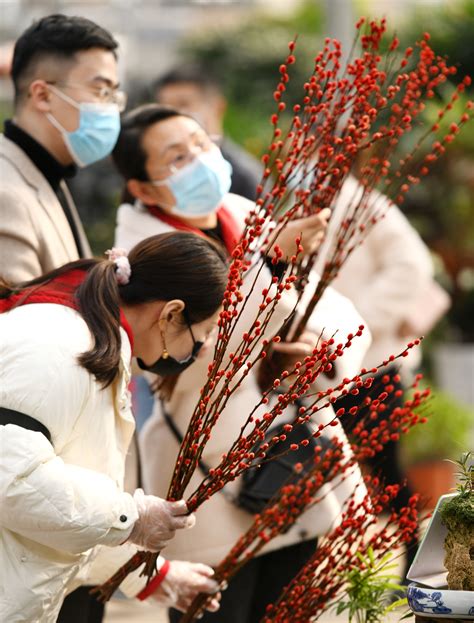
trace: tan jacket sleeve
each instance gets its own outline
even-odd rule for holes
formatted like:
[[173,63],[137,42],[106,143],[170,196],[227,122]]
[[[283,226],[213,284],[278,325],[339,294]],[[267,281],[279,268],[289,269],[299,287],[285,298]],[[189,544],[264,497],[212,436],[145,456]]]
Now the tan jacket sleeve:
[[9,187],[0,189],[0,277],[14,284],[29,280],[38,277],[42,272],[39,259],[40,255],[39,244],[28,208],[19,196]]

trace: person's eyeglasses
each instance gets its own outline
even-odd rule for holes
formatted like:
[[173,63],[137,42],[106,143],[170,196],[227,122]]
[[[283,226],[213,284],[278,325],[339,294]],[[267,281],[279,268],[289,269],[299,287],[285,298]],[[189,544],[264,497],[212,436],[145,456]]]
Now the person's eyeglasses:
[[81,84],[64,82],[47,82],[50,84],[68,88],[68,87],[83,90],[94,94],[100,102],[107,103],[112,103],[118,105],[119,112],[123,112],[125,110],[127,102],[127,94],[126,92],[113,87],[105,86],[98,87],[82,85]]
[[[201,154],[209,151],[217,146],[216,144],[209,135],[203,131],[197,134],[191,140],[189,145],[180,147],[177,152],[169,158],[169,162],[158,167],[157,170],[161,169],[171,175],[193,162]],[[150,180],[157,185],[165,184],[165,180]]]

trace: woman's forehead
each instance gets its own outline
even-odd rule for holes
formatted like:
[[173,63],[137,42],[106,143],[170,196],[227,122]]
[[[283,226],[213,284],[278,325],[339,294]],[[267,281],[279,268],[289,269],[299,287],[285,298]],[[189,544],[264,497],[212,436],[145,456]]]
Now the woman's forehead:
[[158,157],[164,154],[168,149],[181,144],[185,144],[197,134],[201,134],[205,132],[201,126],[193,119],[183,116],[176,116],[156,123],[149,128],[146,132],[143,139],[143,146],[148,155],[155,155]]

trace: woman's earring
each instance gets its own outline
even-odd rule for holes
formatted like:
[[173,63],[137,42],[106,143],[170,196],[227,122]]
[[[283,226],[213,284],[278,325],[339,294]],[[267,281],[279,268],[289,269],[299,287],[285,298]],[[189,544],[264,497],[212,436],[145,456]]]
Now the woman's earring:
[[164,336],[164,334],[162,330],[160,330],[162,342],[163,342],[163,349],[162,358],[165,359],[169,358],[169,354],[166,347]]

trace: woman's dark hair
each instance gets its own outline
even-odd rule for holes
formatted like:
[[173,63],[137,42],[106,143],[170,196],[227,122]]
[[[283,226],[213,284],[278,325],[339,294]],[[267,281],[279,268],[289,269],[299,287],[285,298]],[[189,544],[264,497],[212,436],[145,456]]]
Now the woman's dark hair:
[[[121,129],[118,140],[112,153],[113,160],[117,169],[125,180],[135,179],[147,182],[149,178],[146,170],[147,155],[143,148],[143,136],[152,125],[173,117],[183,116],[188,117],[188,115],[172,108],[155,104],[146,104],[124,114],[121,120]],[[122,194],[122,201],[134,203],[134,198],[125,187]]]
[[53,14],[36,21],[22,33],[16,42],[12,61],[11,74],[15,89],[15,101],[18,102],[32,79],[35,67],[43,61],[54,62],[68,61],[73,62],[76,52],[95,48],[99,48],[110,51],[116,56],[117,42],[108,31],[86,18],[59,14]]
[[219,246],[204,238],[191,233],[173,232],[149,237],[136,245],[128,255],[131,268],[131,276],[128,285],[119,285],[115,276],[116,265],[110,260],[91,259],[72,262],[41,277],[14,287],[0,280],[0,299],[34,286],[40,286],[73,270],[87,270],[87,276],[75,292],[78,308],[94,338],[93,348],[79,356],[79,363],[93,375],[105,388],[112,383],[118,371],[121,351],[120,320],[120,304],[134,305],[148,302],[180,299],[184,301],[188,321],[192,324],[200,322],[212,316],[219,309],[227,283],[227,261],[224,253]]

